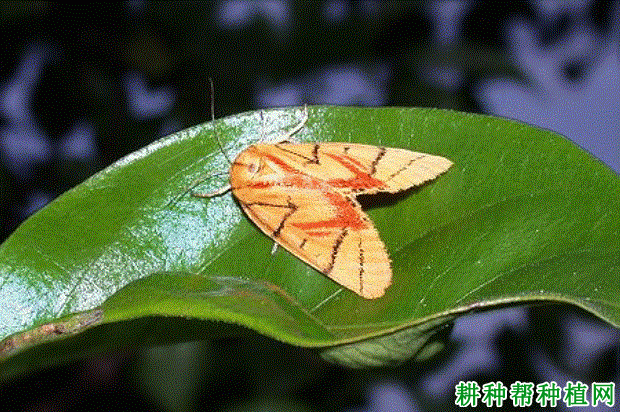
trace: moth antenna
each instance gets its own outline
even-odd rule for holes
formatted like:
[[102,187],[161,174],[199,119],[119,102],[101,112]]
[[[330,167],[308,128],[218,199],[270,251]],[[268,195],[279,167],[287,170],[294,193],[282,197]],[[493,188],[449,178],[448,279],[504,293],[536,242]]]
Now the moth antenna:
[[207,193],[192,193],[191,195],[195,197],[206,198],[216,197],[228,192],[232,189],[231,185],[226,185],[214,191]]
[[211,119],[213,126],[213,130],[215,139],[218,146],[223,155],[229,164],[232,165],[232,162],[225,151],[217,133],[217,126],[215,122],[215,117],[214,112],[215,108],[214,99],[214,86],[213,79],[209,76],[210,92],[210,96],[211,104],[210,108],[211,112]]
[[303,110],[301,119],[298,124],[294,126],[291,130],[287,131],[281,136],[275,140],[275,143],[290,142],[292,137],[297,133],[305,126],[307,122],[309,117],[307,104],[304,104],[304,108]]

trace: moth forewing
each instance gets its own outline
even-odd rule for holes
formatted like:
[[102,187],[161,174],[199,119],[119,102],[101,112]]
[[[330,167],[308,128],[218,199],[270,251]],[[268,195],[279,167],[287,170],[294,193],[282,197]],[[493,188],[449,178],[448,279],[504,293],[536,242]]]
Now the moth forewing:
[[[236,189],[233,188],[233,192],[249,217],[262,231],[299,258],[342,285],[366,298],[374,298],[382,295],[391,282],[391,272],[388,256],[376,230],[355,199],[347,197],[319,181],[313,181],[309,178],[310,183],[305,188],[285,185],[269,187],[259,183]],[[258,186],[262,187],[259,193],[255,190]]]
[[385,161],[378,163],[375,169],[374,177],[386,182],[388,186],[387,191],[393,193],[417,186],[434,179],[449,169],[453,163],[449,160],[443,157],[400,149],[386,148]]
[[334,261],[330,271],[326,273],[330,278],[365,298],[372,299],[383,296],[387,288],[391,283],[392,274],[389,257],[376,229],[370,223],[366,228],[359,230],[349,230],[341,232],[340,243],[335,243],[334,248],[336,252]]

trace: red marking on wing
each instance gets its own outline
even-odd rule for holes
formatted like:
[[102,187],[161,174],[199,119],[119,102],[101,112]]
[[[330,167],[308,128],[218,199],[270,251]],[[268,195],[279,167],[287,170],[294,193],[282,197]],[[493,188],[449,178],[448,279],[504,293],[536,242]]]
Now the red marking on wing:
[[[324,153],[342,165],[355,175],[353,178],[344,179],[340,178],[327,181],[330,186],[338,188],[361,189],[365,189],[377,187],[380,188],[385,186],[384,182],[371,176],[361,169],[365,166],[355,159],[348,156],[341,156],[328,153]],[[282,182],[288,185],[303,188],[316,189],[320,188],[315,179],[309,179],[301,176],[307,176],[301,171],[292,167],[284,162],[279,158],[270,154],[263,155],[279,166],[288,173],[288,177]],[[273,186],[273,183],[261,182],[257,182],[251,185],[252,188],[264,188]]]
[[364,189],[378,187],[384,187],[384,182],[371,176],[359,169],[365,167],[357,161],[357,160],[347,156],[340,156],[328,153],[325,154],[341,164],[355,175],[353,178],[345,179],[337,179],[329,180],[328,183],[333,187],[357,189]]
[[365,167],[365,165],[363,163],[352,157],[347,155],[341,156],[336,155],[327,153],[327,155],[337,160],[341,160],[343,157],[347,159],[350,162],[354,164],[359,168],[361,169]]
[[336,217],[332,219],[319,221],[303,222],[293,223],[293,225],[303,230],[308,231],[314,229],[339,228],[350,228],[354,230],[359,230],[367,228],[368,224],[362,217],[358,210],[356,210],[349,200],[340,194],[335,192],[323,192],[323,194],[336,209]]
[[274,186],[274,182],[255,181],[253,182],[248,184],[244,187],[255,189],[264,189],[269,188]]
[[360,170],[363,165],[348,156],[340,156],[327,153],[327,154],[354,174],[354,178],[344,179],[335,179],[325,182],[308,175],[286,163],[276,156],[266,153],[265,157],[282,168],[287,174],[280,183],[256,181],[247,186],[254,188],[266,188],[281,185],[303,189],[310,189],[319,190],[326,199],[334,206],[336,217],[331,219],[307,222],[291,223],[303,231],[310,231],[323,228],[315,234],[319,236],[328,236],[330,232],[323,229],[336,228],[349,228],[355,230],[361,230],[367,228],[368,224],[359,212],[349,200],[341,194],[333,191],[327,186],[353,189],[377,187],[383,187],[383,182]]
[[329,236],[333,233],[332,232],[324,231],[308,231],[306,232],[309,236],[318,237],[322,237]]
[[301,189],[311,189],[324,190],[324,186],[325,184],[318,180],[298,172],[294,174],[288,174],[279,181],[253,181],[244,186],[245,188],[256,189],[265,189],[277,186],[282,186],[293,187]]
[[278,165],[285,171],[289,173],[296,173],[294,174],[300,173],[300,171],[290,166],[279,158],[278,157],[268,153],[261,154],[266,157],[274,163]]

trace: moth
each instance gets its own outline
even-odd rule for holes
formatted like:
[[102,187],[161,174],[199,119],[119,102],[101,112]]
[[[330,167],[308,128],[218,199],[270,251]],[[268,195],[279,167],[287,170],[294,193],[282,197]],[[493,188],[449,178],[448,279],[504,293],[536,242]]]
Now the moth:
[[244,212],[261,231],[294,255],[342,286],[367,299],[380,298],[391,283],[392,272],[390,259],[378,232],[356,198],[359,195],[369,195],[381,192],[396,193],[434,179],[451,167],[452,162],[443,157],[396,148],[349,143],[293,143],[290,137],[302,128],[307,119],[307,115],[289,134],[274,143],[257,143],[246,148],[233,160],[229,173],[230,185],[208,194],[193,194],[199,197],[213,197],[231,190]]

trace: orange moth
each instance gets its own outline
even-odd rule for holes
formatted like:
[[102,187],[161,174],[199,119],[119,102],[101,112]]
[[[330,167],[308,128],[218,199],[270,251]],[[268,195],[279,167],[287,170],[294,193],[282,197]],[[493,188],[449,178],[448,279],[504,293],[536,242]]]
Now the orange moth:
[[367,299],[380,298],[391,283],[392,273],[389,256],[377,230],[355,197],[382,192],[394,193],[405,190],[436,178],[451,166],[452,162],[446,158],[402,149],[351,143],[292,143],[289,138],[303,127],[307,119],[307,110],[303,120],[291,131],[274,143],[258,143],[250,146],[240,153],[232,163],[229,174],[230,185],[208,194],[193,194],[199,197],[213,197],[231,190],[246,214],[265,234],[300,259],[341,285]]

